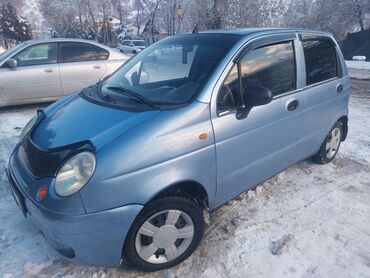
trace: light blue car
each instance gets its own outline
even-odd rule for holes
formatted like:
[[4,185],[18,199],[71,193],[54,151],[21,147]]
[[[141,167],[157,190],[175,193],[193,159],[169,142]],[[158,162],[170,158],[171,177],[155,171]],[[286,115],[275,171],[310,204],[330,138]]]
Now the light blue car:
[[161,40],[133,57],[106,80],[60,100],[37,114],[26,126],[10,159],[7,171],[13,194],[24,215],[30,215],[39,226],[48,242],[65,257],[80,264],[95,265],[119,265],[123,260],[142,270],[151,271],[173,266],[185,260],[199,246],[205,226],[203,216],[205,211],[214,209],[299,161],[311,157],[321,165],[332,161],[347,134],[349,87],[349,79],[345,62],[337,44],[331,35],[321,32],[284,29],[236,29],[177,35]]

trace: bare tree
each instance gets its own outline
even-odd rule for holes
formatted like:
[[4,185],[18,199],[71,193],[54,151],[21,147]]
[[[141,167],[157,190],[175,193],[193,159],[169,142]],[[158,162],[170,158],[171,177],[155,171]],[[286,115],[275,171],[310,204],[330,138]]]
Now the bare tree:
[[363,16],[363,12],[361,2],[360,0],[354,0],[354,9],[358,20],[359,26],[360,24],[360,28],[363,32],[365,30],[364,25]]
[[223,12],[225,12],[226,2],[229,2],[225,0],[212,0],[211,3],[210,8],[208,12],[207,19],[208,19],[206,25],[208,29],[218,29],[222,27],[222,24]]
[[140,27],[144,20],[145,15],[144,8],[142,1],[143,0],[134,0],[133,5],[134,10],[135,14],[135,23],[137,27],[137,36],[141,35],[140,34]]
[[127,1],[119,0],[111,0],[111,3],[114,9],[117,12],[118,16],[119,21],[120,19],[120,24],[123,24],[124,10],[124,2],[128,2]]
[[155,26],[156,22],[156,18],[158,11],[159,5],[161,1],[162,0],[143,0],[143,2],[148,12],[149,12],[149,16],[150,30],[152,42],[156,41],[155,40],[154,33],[155,35],[156,28]]
[[102,0],[98,2],[98,7],[102,14],[101,31],[100,29],[101,41],[102,43],[106,44],[111,41],[111,28],[109,20],[110,7],[110,3],[109,0]]
[[86,4],[88,9],[88,13],[89,13],[92,23],[95,29],[97,28],[97,24],[95,18],[94,9],[92,5],[91,0],[87,0]]

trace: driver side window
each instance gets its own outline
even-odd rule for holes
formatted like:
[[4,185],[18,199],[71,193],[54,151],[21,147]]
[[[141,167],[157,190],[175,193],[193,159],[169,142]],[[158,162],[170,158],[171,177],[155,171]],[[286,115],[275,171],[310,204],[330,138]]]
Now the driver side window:
[[18,62],[18,66],[26,66],[39,65],[46,64],[57,63],[57,44],[53,43],[49,43],[51,44],[40,44],[32,46],[29,47],[22,51],[13,58]]
[[229,73],[228,76],[221,87],[218,94],[217,101],[217,112],[220,113],[228,111],[234,110],[241,106],[240,88],[239,83],[238,65],[236,63]]

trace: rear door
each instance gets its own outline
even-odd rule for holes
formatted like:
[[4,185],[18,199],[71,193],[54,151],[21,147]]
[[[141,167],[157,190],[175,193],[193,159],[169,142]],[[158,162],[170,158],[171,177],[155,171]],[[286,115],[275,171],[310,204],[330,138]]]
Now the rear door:
[[305,108],[304,112],[305,118],[303,123],[305,127],[305,134],[301,140],[300,149],[303,153],[303,158],[307,157],[316,153],[319,149],[334,123],[333,121],[337,120],[341,112],[347,109],[345,100],[344,102],[342,97],[347,97],[344,92],[348,92],[347,88],[343,88],[344,84],[348,84],[343,79],[343,75],[337,45],[328,37],[323,36],[305,35],[300,35],[304,57],[305,78],[306,80],[304,88]]
[[[290,165],[296,160],[298,142],[302,135],[302,121],[303,96],[297,88],[298,84],[297,69],[298,65],[293,46],[298,42],[295,34],[286,34],[263,37],[250,45],[238,63],[232,65],[218,92],[214,92],[213,97],[217,96],[217,100],[212,99],[212,122],[214,130],[216,145],[217,169],[217,192],[216,197],[219,204],[223,203],[241,192],[276,174]],[[240,93],[249,86],[262,86],[271,90],[274,97],[271,103],[253,108],[245,119],[236,119],[236,112],[243,103],[248,103],[248,98],[242,101]]]
[[62,95],[59,73],[58,55],[57,44],[55,43],[41,43],[26,47],[26,48],[11,58],[17,60],[17,66],[12,68],[4,64],[0,69],[0,89],[3,100],[11,104],[11,102],[24,101],[26,102],[31,99],[35,99],[57,97]]
[[109,52],[97,46],[88,43],[72,42],[62,42],[59,47],[60,57],[60,74],[61,82],[64,94],[69,94],[96,83],[105,76],[106,70],[106,66],[104,62],[109,56]]

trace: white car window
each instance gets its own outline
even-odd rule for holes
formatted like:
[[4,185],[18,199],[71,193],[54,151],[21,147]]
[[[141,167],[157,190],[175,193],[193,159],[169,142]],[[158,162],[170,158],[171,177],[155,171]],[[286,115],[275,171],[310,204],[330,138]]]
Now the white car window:
[[45,44],[40,44],[28,47],[15,56],[14,59],[17,60],[18,66],[24,66],[39,65],[44,64],[57,63],[57,44],[55,43],[47,43]]
[[142,40],[136,40],[138,41],[133,41],[133,43],[135,46],[144,47],[146,46],[146,42]]
[[82,62],[87,61],[108,60],[109,52],[101,48],[87,43],[65,42],[66,43],[61,43],[60,48],[60,60],[63,64],[63,62]]

